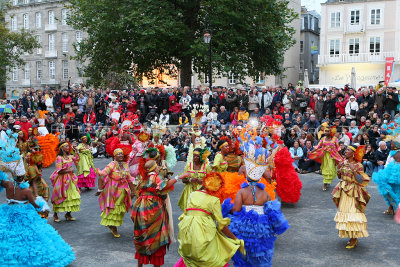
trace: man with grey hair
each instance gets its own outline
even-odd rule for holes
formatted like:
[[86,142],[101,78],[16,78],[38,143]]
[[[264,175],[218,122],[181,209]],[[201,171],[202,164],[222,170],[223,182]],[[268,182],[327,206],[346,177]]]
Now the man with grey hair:
[[374,172],[376,172],[382,169],[384,169],[384,167],[390,151],[389,150],[387,147],[386,142],[382,141],[379,142],[379,147],[375,152],[375,165]]
[[272,102],[272,96],[270,92],[268,91],[266,86],[262,86],[261,89],[262,91],[258,93],[259,105],[262,114],[263,113],[264,113],[267,108],[269,108]]

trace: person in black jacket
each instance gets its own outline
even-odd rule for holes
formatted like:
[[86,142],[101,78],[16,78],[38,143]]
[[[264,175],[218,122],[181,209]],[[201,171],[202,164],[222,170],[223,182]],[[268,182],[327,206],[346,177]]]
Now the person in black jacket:
[[227,111],[224,106],[221,106],[220,108],[220,112],[218,114],[217,119],[221,124],[221,126],[224,125],[228,126],[230,122],[230,112]]
[[328,93],[326,96],[326,101],[325,99],[323,110],[323,114],[329,115],[330,120],[333,120],[336,116],[336,110],[335,101],[331,99],[331,97]]
[[159,106],[158,113],[161,113],[164,109],[169,110],[169,95],[167,89],[164,88],[160,94],[159,95]]
[[157,88],[153,88],[150,95],[148,97],[148,106],[150,110],[152,109],[156,109],[156,111],[159,107],[159,96],[157,94]]
[[105,114],[103,109],[99,109],[96,115],[96,122],[104,125],[106,123],[107,119],[107,115]]
[[385,111],[390,114],[392,118],[394,118],[397,107],[397,106],[399,103],[399,98],[398,94],[394,93],[393,89],[392,87],[388,87],[387,90],[385,97],[384,104]]
[[380,141],[378,150],[375,151],[375,165],[374,172],[376,172],[382,169],[384,169],[384,167],[390,151],[389,150],[387,147],[386,143],[384,141]]
[[199,90],[197,89],[195,89],[193,95],[192,93],[190,105],[199,104],[197,105],[202,105],[203,103],[203,98]]

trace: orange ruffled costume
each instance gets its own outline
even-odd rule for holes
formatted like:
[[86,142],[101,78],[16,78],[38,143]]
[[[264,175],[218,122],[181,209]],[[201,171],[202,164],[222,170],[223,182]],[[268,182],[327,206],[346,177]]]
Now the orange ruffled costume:
[[[235,200],[237,192],[241,189],[241,184],[247,181],[244,175],[239,175],[238,173],[224,172],[223,173],[219,173],[222,177],[224,182],[223,186],[221,189],[214,193],[214,195],[220,199],[221,203],[227,198],[231,198],[232,202]],[[275,187],[276,183],[274,181],[271,185],[267,180],[261,179],[260,182],[265,185],[265,190],[269,195],[271,198],[271,200],[275,200],[276,196],[275,191]]]
[[59,142],[58,136],[59,134],[58,132],[56,135],[52,134],[48,134],[44,136],[38,136],[36,137],[38,141],[38,145],[40,145],[42,154],[43,154],[43,167],[46,168],[53,164],[57,157],[57,149]]

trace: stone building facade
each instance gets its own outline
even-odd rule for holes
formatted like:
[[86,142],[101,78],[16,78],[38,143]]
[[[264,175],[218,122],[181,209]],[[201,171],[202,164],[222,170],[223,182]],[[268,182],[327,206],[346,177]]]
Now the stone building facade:
[[18,98],[26,88],[31,88],[38,89],[47,87],[57,89],[63,89],[73,85],[82,83],[86,80],[81,76],[79,69],[82,64],[70,58],[75,55],[74,44],[78,44],[85,36],[84,32],[74,30],[71,26],[67,25],[68,11],[66,7],[68,1],[62,0],[13,0],[12,5],[6,15],[6,21],[11,31],[19,31],[22,29],[32,31],[41,46],[30,54],[25,53],[22,57],[25,62],[24,66],[8,68],[8,79],[6,84],[7,98]]

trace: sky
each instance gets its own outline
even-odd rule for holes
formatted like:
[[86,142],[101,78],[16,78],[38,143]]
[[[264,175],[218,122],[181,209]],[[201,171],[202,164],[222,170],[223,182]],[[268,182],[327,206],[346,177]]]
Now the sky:
[[319,4],[326,2],[326,0],[301,0],[301,4],[307,8],[309,10],[316,10],[320,15],[321,13],[321,5]]

